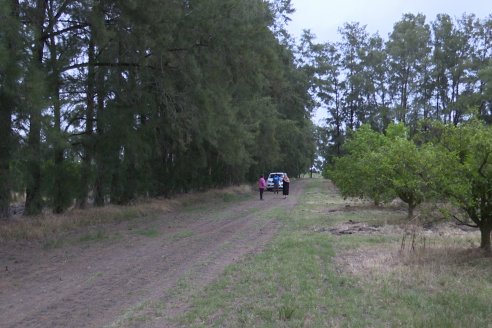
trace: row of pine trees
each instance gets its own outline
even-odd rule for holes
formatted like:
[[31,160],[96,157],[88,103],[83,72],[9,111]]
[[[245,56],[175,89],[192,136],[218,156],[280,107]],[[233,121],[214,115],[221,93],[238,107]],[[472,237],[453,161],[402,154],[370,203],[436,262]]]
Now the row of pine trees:
[[297,175],[309,168],[314,157],[315,147],[309,109],[312,104],[309,88],[309,71],[298,65],[291,42],[285,31],[285,22],[292,9],[288,0],[127,0],[0,0],[0,217],[7,217],[15,194],[25,201],[25,214],[34,215],[47,208],[58,214],[75,205],[82,208],[90,205],[127,204],[141,197],[169,196],[174,194],[255,180],[259,174],[278,169]]

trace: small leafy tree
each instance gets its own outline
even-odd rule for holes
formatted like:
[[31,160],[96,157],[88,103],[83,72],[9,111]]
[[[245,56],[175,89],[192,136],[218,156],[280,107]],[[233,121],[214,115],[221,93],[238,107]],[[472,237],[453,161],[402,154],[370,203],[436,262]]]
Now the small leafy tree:
[[430,144],[419,147],[407,137],[408,133],[406,128],[401,124],[389,126],[385,135],[375,132],[367,125],[362,126],[346,143],[347,156],[337,159],[333,168],[327,172],[328,177],[332,178],[344,196],[359,197],[366,197],[372,199],[376,204],[394,199],[396,196],[408,205],[408,218],[413,217],[415,208],[423,201],[437,196],[436,187],[440,183],[436,178],[440,169],[440,161],[442,150]]
[[369,125],[363,125],[348,139],[344,146],[347,155],[335,159],[334,165],[325,171],[325,177],[331,178],[337,186],[344,197],[351,197],[370,198],[377,204],[391,199],[395,197],[393,190],[388,187],[386,179],[388,169],[383,160],[383,154],[380,150],[388,140],[382,135],[372,130]]
[[439,171],[440,163],[440,150],[431,144],[426,144],[418,148],[413,141],[402,138],[397,138],[388,143],[388,146],[383,149],[385,165],[388,167],[387,185],[394,190],[395,194],[404,202],[408,205],[408,218],[413,217],[415,208],[425,200],[433,198],[437,196],[436,187],[439,183],[436,179],[437,175],[434,173]]
[[481,233],[481,248],[491,253],[492,211],[492,128],[477,121],[457,126],[446,126],[441,142],[453,155],[453,161],[447,163],[448,180],[442,192],[455,204],[465,212],[474,225],[463,222],[465,224],[479,228]]

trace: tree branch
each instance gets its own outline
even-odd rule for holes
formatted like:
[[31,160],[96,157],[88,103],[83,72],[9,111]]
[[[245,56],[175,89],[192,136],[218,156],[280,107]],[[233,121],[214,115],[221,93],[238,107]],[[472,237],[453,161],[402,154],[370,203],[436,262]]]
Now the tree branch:
[[[94,63],[93,65],[97,67],[138,67],[141,65],[137,63],[115,63],[105,62],[101,62],[99,63]],[[63,72],[66,71],[73,69],[84,68],[89,66],[89,62],[85,62],[83,63],[76,64],[68,66],[67,66],[62,69]]]
[[[53,12],[53,8],[47,4],[49,20],[49,23],[46,29],[48,30],[52,30],[54,26],[63,13],[66,8],[71,0],[65,0],[60,6],[57,13],[53,16],[51,15]],[[51,2],[49,3],[52,5],[53,5]]]
[[454,219],[456,219],[460,224],[458,225],[462,225],[474,228],[479,228],[479,226],[477,225],[473,225],[466,223],[458,218],[454,215],[453,214]]
[[492,153],[490,152],[488,152],[485,157],[478,171],[480,175],[484,178],[486,178],[486,177],[482,171],[485,165],[487,164],[489,155]]
[[43,38],[47,38],[51,36],[57,36],[70,31],[75,30],[82,29],[89,26],[89,23],[81,23],[74,25],[55,31],[53,31],[49,33],[45,33],[43,36]]
[[64,130],[66,132],[67,132],[69,128],[73,125],[74,122],[78,121],[82,121],[86,120],[86,118],[82,116],[73,116],[68,122]]
[[87,135],[87,132],[85,131],[77,133],[72,133],[71,132],[70,137],[76,137],[80,136]]

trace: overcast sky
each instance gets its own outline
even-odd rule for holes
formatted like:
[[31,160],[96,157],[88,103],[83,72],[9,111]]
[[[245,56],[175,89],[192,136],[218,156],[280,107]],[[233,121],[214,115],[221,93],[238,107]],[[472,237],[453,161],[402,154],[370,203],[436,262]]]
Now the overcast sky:
[[316,35],[319,42],[338,41],[338,35],[337,30],[346,22],[358,22],[363,25],[367,25],[366,30],[371,34],[377,32],[386,40],[395,23],[401,19],[404,13],[423,13],[426,17],[428,22],[434,21],[438,13],[447,13],[452,17],[461,17],[463,13],[473,14],[482,19],[492,14],[492,0],[290,0],[297,12],[291,16],[292,20],[289,25],[289,31],[296,39],[300,36],[303,29],[309,29]]

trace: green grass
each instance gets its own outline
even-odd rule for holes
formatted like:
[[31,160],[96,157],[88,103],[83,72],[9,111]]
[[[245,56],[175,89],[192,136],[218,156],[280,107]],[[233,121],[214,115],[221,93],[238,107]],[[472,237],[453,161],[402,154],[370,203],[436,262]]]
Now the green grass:
[[[348,211],[326,212],[327,207],[343,207],[349,202],[342,199],[320,179],[309,180],[308,187],[298,206],[292,211],[275,210],[265,214],[264,219],[279,218],[284,224],[280,233],[263,252],[228,267],[220,278],[195,295],[191,310],[178,319],[178,323],[185,327],[446,327],[491,327],[492,303],[489,298],[492,293],[492,261],[488,258],[467,254],[467,246],[461,241],[450,236],[445,240],[439,237],[429,237],[429,247],[419,252],[398,253],[402,235],[396,231],[383,234],[359,234],[338,236],[325,232],[316,232],[319,227],[331,227],[349,220],[380,225],[384,223],[401,224],[402,211],[382,210],[356,203],[362,208]],[[352,272],[347,267],[351,265],[359,269]]]
[[157,237],[161,234],[156,230],[154,229],[139,229],[141,230],[137,230],[137,234],[148,237],[152,238]]

